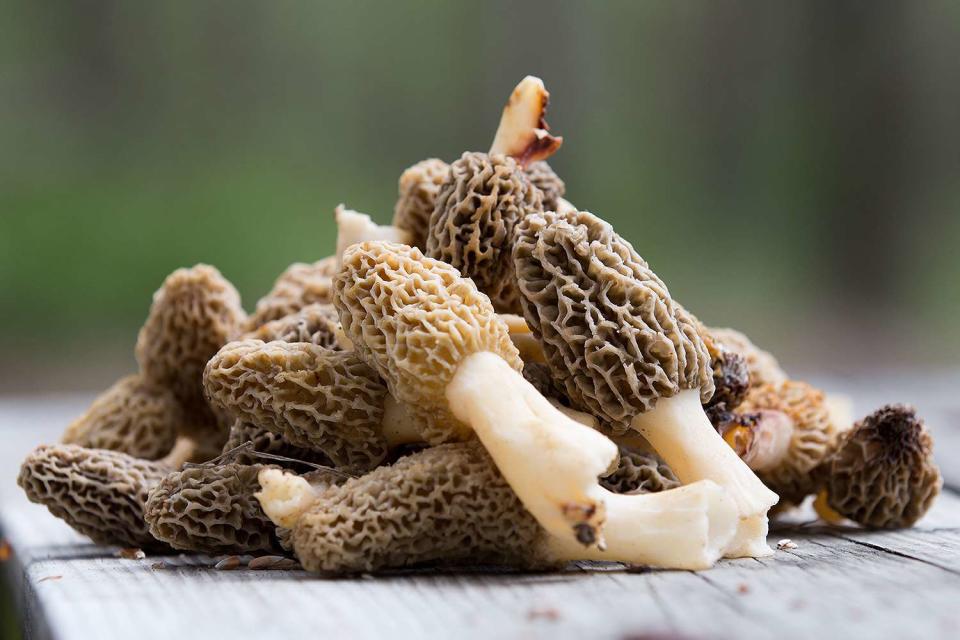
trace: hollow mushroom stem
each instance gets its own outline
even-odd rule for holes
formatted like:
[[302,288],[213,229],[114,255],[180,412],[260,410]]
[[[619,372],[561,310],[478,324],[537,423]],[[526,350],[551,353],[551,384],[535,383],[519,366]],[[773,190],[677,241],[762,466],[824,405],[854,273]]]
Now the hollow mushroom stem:
[[708,480],[658,494],[619,496],[599,486],[598,478],[618,459],[618,447],[602,434],[563,415],[500,357],[485,351],[464,358],[445,392],[455,416],[471,426],[522,504],[551,536],[552,551],[563,559],[598,559],[685,569],[709,568],[728,548],[737,528],[737,509],[722,487]]
[[701,407],[699,389],[683,390],[674,396],[660,398],[654,408],[635,417],[630,425],[644,436],[684,484],[705,480],[712,480],[724,488],[735,502],[739,518],[737,533],[726,553],[727,557],[760,556],[771,555],[772,551],[766,543],[768,525],[767,512],[779,499],[775,493],[768,489],[717,433]]

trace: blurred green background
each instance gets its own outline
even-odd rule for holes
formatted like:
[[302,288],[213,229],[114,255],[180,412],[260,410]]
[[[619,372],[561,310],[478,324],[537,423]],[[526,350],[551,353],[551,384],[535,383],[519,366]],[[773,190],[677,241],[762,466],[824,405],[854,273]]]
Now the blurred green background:
[[513,84],[530,72],[542,77],[553,94],[549,122],[566,143],[551,163],[567,182],[569,200],[610,220],[668,282],[672,292],[707,323],[740,326],[799,370],[854,374],[878,368],[950,366],[960,354],[960,6],[953,2],[810,2],[214,2],[4,2],[0,7],[0,263],[0,392],[101,388],[134,366],[131,350],[154,291],[173,268],[211,262],[238,286],[249,309],[290,261],[319,259],[334,248],[333,207],[340,202],[389,222],[399,173],[428,155],[452,160],[465,150],[486,150]]

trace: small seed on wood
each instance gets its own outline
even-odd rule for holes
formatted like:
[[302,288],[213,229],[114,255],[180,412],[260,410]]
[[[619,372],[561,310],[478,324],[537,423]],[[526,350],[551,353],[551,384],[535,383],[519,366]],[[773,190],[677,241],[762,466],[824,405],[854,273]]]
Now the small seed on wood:
[[240,567],[240,557],[233,555],[235,556],[229,556],[223,559],[216,563],[217,564],[213,567],[217,570],[234,570]]
[[270,570],[299,569],[301,565],[296,561],[283,556],[269,555],[255,558],[248,563],[248,568],[252,570]]
[[117,557],[130,560],[143,560],[146,556],[144,551],[138,548],[123,548],[116,553]]

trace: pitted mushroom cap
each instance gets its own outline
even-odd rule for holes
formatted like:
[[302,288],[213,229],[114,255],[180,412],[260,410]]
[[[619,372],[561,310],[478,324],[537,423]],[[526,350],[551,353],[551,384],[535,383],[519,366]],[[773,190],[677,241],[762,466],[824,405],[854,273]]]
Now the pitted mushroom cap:
[[180,402],[186,413],[184,424],[187,435],[196,434],[205,438],[219,431],[216,420],[204,401],[202,390],[202,374],[207,361],[238,331],[246,320],[238,292],[214,267],[202,264],[188,269],[179,269],[173,272],[154,295],[148,318],[139,333],[136,348],[136,356],[143,379],[170,389]]
[[330,256],[313,263],[293,263],[279,276],[270,292],[257,302],[255,312],[251,315],[247,324],[247,330],[251,331],[268,322],[288,316],[311,304],[318,303],[330,303],[332,299],[332,276],[337,272],[336,256]]
[[516,161],[508,156],[468,152],[450,166],[450,176],[437,195],[436,204],[430,220],[426,254],[453,266],[476,283],[478,289],[488,295],[497,311],[509,313],[518,311],[519,304],[513,265],[510,258],[515,225],[527,215],[542,210],[541,192],[533,187]]
[[376,469],[366,475],[327,489],[321,493],[312,509],[301,516],[294,529],[292,538],[295,552],[306,570],[321,572],[359,572],[429,563],[456,564],[508,564],[512,566],[542,566],[549,564],[541,551],[545,534],[534,518],[528,513],[480,444],[470,442],[448,444],[430,448],[403,458],[393,465]]
[[95,449],[106,449],[126,453],[135,457],[150,460],[162,458],[172,449],[184,419],[183,412],[178,401],[170,390],[146,381],[139,375],[131,375],[121,379],[98,397],[84,414],[68,426],[62,438],[63,444],[72,444]]
[[672,300],[665,285],[626,241],[619,237],[608,223],[587,212],[575,212],[565,215],[549,212],[527,216],[518,226],[513,253],[525,316],[531,329],[540,337],[549,366],[574,404],[595,414],[618,432],[626,432],[634,416],[652,409],[660,397],[670,397],[685,389],[698,389],[705,402],[714,392],[710,358],[694,317]]
[[728,328],[710,328],[706,331],[726,349],[742,355],[746,360],[750,376],[751,384],[755,386],[766,384],[781,384],[787,381],[788,377],[772,354],[758,347],[744,334],[736,330]]
[[445,390],[461,361],[473,353],[489,351],[499,355],[519,372],[523,366],[506,326],[496,315],[488,298],[478,291],[474,283],[448,264],[425,256],[416,248],[380,241],[372,241],[353,246],[344,254],[343,267],[334,280],[337,306],[343,329],[360,356],[376,369],[397,401],[406,405],[414,416],[423,422],[423,437],[432,444],[469,438],[471,429],[452,416],[447,404]]
[[280,551],[280,547],[273,524],[265,515],[253,494],[260,489],[257,477],[263,465],[224,464],[226,465],[189,467],[169,474],[152,489],[146,502],[144,518],[152,535],[176,549],[213,554],[237,554]]
[[565,182],[557,175],[546,161],[538,161],[531,164],[524,169],[530,183],[541,191],[544,210],[557,211],[559,206],[559,200],[565,195]]
[[839,514],[865,526],[879,528],[898,528],[911,526],[925,514],[933,503],[942,486],[941,474],[932,457],[933,441],[923,422],[912,407],[901,405],[887,405],[868,416],[841,435],[838,448],[821,470],[826,482],[827,504]]
[[835,430],[826,405],[824,394],[819,390],[801,381],[788,381],[781,384],[766,384],[752,388],[738,410],[747,415],[757,412],[775,411],[785,415],[793,425],[792,435],[784,457],[773,468],[756,470],[759,477],[768,487],[780,496],[782,501],[798,504],[808,495],[815,492],[817,482],[813,470],[829,455],[835,436]]
[[30,501],[45,505],[51,513],[98,544],[161,550],[167,547],[149,534],[143,515],[148,491],[172,470],[160,462],[142,460],[119,452],[62,444],[38,447],[23,461],[17,481]]
[[600,478],[600,484],[612,492],[622,494],[635,494],[652,493],[669,490],[681,486],[680,482],[672,471],[659,457],[652,453],[633,451],[621,447],[619,460],[615,471],[609,475]]
[[337,465],[365,469],[375,467],[387,455],[387,445],[381,429],[386,389],[375,371],[352,352],[336,352],[308,343],[263,342],[256,340],[230,342],[209,361],[204,376],[204,387],[210,402],[226,414],[279,434],[292,444],[322,452]]
[[706,405],[709,408],[716,407],[728,410],[736,409],[742,402],[746,396],[751,386],[751,380],[747,363],[745,357],[738,353],[724,349],[722,349],[715,355],[711,352],[711,363],[715,392]]
[[425,251],[430,219],[441,187],[450,175],[450,165],[434,157],[417,163],[404,171],[399,180],[399,195],[394,211],[393,226],[407,231],[412,237],[412,245]]
[[[287,441],[282,435],[241,420],[236,420],[230,430],[229,436],[223,448],[223,455],[231,451],[228,461],[239,464],[250,465],[264,462],[264,458],[256,454],[261,453],[284,457],[298,462],[269,460],[273,464],[303,472],[313,470],[312,465],[335,466],[328,457],[315,449],[297,446]],[[248,443],[247,448],[237,450],[237,448]]]
[[322,347],[334,350],[341,350],[337,337],[339,322],[337,311],[330,303],[315,303],[304,307],[290,315],[266,323],[254,330],[240,337],[241,340],[254,339],[266,342],[277,340],[285,342],[307,342]]

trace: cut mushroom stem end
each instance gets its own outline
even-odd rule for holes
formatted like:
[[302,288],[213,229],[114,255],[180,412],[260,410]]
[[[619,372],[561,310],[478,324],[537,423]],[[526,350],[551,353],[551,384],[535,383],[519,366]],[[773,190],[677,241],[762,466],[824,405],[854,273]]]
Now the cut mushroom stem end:
[[258,480],[261,490],[253,494],[259,502],[264,512],[271,521],[279,527],[290,528],[294,526],[301,515],[313,505],[317,497],[318,491],[303,477],[290,472],[272,468],[265,468],[258,473]]
[[710,479],[722,486],[735,502],[740,520],[735,539],[726,553],[728,557],[761,556],[773,554],[766,542],[768,524],[767,512],[780,498],[765,486],[716,431],[701,407],[699,389],[688,389],[670,397],[660,398],[654,408],[635,417],[631,425],[646,438],[684,484]]
[[551,551],[562,560],[594,559],[682,569],[706,569],[728,550],[737,530],[738,518],[735,503],[717,483],[706,480],[661,493],[642,495],[617,495],[599,486],[598,476],[608,471],[618,454],[617,446],[605,436],[563,415],[500,357],[484,351],[463,359],[445,393],[455,416],[471,426],[505,478],[525,506],[550,536]]
[[549,157],[558,150],[564,139],[549,134],[549,127],[544,119],[549,100],[549,95],[541,79],[533,76],[526,76],[516,87],[511,94],[505,107],[489,154],[502,154],[511,156],[524,166]]

